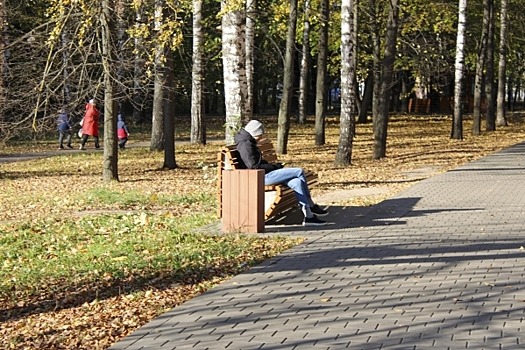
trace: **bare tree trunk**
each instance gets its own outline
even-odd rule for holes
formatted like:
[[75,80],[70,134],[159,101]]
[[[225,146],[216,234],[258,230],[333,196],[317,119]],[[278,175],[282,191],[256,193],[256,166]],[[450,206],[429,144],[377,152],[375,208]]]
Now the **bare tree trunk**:
[[489,7],[490,16],[489,17],[489,29],[487,35],[487,46],[486,69],[485,85],[486,103],[487,112],[486,113],[486,131],[496,131],[496,125],[495,103],[494,84],[494,57],[495,45],[494,41],[495,31],[495,26],[494,1],[490,0]]
[[155,150],[160,151],[164,149],[165,140],[164,139],[164,124],[163,96],[165,81],[165,68],[163,63],[165,55],[163,45],[160,41],[160,36],[162,28],[164,0],[155,0],[155,21],[154,28],[157,34],[157,40],[155,52],[155,67],[154,90],[152,113],[152,130],[151,135],[150,150],[155,151]]
[[354,14],[356,10],[356,3],[352,0],[342,0],[341,13],[341,74],[341,101],[340,132],[339,143],[335,161],[336,164],[345,165],[351,164],[352,157],[353,139],[355,135],[355,100],[356,92],[354,83],[356,74],[356,34],[354,24]]
[[246,119],[252,119],[254,112],[254,100],[255,102],[254,93],[254,56],[255,27],[256,9],[256,0],[246,0],[246,11],[247,15],[246,20],[246,41],[245,45],[246,55],[246,78],[247,90],[245,106],[246,106]]
[[462,100],[463,84],[464,56],[465,37],[466,25],[466,14],[467,0],[459,0],[458,15],[458,22],[457,35],[456,50],[455,73],[454,105],[453,124],[451,134],[451,138],[460,140],[463,139],[463,109]]
[[294,64],[295,56],[295,40],[297,16],[297,0],[290,0],[290,10],[287,34],[285,60],[284,65],[282,98],[280,104],[278,119],[278,123],[277,144],[276,149],[277,153],[283,154],[287,154],[287,146],[290,124],[290,111],[293,89]]
[[[71,40],[66,30],[64,30],[61,35],[62,51],[63,76],[64,82],[63,86],[63,90],[62,103],[63,107],[67,109],[68,113],[70,112],[73,106],[69,105],[71,104],[71,91],[69,83],[70,61],[70,54],[69,50],[70,40]],[[0,48],[0,52],[4,52]],[[3,58],[1,63],[3,65]]]
[[369,5],[371,13],[371,20],[370,18],[371,26],[372,47],[373,55],[373,65],[372,69],[373,73],[372,86],[372,117],[373,121],[379,113],[379,103],[381,76],[381,52],[380,54],[381,47],[378,22],[377,7],[376,0],[369,0]]
[[389,104],[392,86],[394,65],[395,61],[399,11],[398,4],[398,0],[391,0],[390,4],[385,43],[385,47],[382,70],[381,88],[378,103],[378,115],[374,117],[374,142],[373,159],[385,158],[386,154],[388,119],[390,103]]
[[192,83],[191,122],[190,142],[194,144],[206,144],[206,125],[205,120],[203,88],[204,76],[203,53],[204,47],[204,33],[202,23],[202,0],[193,0],[193,48]]
[[507,126],[507,123],[505,113],[505,100],[506,78],[506,62],[507,28],[507,0],[501,0],[500,19],[500,34],[499,51],[498,78],[497,101],[497,107],[496,126]]
[[[135,122],[142,123],[144,118],[142,110],[143,101],[142,84],[142,80],[144,61],[142,57],[143,48],[142,39],[139,35],[134,38],[135,51],[134,58],[133,93],[133,118]],[[143,21],[143,4],[139,3],[136,10],[135,19],[135,26],[141,26]]]
[[229,0],[223,0],[221,4],[222,11],[227,11],[223,14],[222,21],[222,44],[223,58],[225,106],[226,110],[225,141],[227,145],[233,144],[233,139],[236,132],[240,129],[245,111],[245,95],[243,94],[246,84],[244,36],[242,30],[243,16],[240,10],[233,8]]
[[125,81],[125,70],[126,72],[125,62],[127,58],[125,52],[126,28],[127,24],[124,17],[125,9],[125,0],[112,0],[115,1],[116,28],[117,38],[115,51],[116,61],[112,62],[115,67],[116,65],[116,80],[120,84],[114,84],[114,99],[116,100],[117,108],[117,115],[122,112],[122,105],[124,98],[124,92],[120,83]]
[[165,76],[166,78],[164,89],[164,101],[163,105],[164,127],[164,136],[165,140],[164,151],[164,161],[163,168],[168,169],[176,169],[177,167],[175,156],[175,126],[174,105],[175,101],[174,86],[174,60],[172,51],[168,49],[166,60]]
[[307,110],[307,104],[309,88],[309,75],[311,58],[310,55],[310,16],[311,4],[310,0],[304,0],[304,7],[303,36],[302,38],[303,42],[302,47],[300,69],[299,98],[299,105],[298,122],[302,124],[306,123],[307,117],[306,118]]
[[365,83],[363,97],[361,103],[361,107],[359,112],[358,123],[362,124],[367,123],[368,119],[368,111],[373,102],[374,85],[373,68],[368,73]]
[[6,30],[5,26],[6,20],[6,15],[5,0],[0,0],[0,136],[2,136],[2,125],[4,121],[4,117],[5,95],[5,90],[4,86],[5,84],[4,80],[5,72],[5,58],[6,36]]
[[104,144],[103,167],[103,177],[104,181],[118,180],[118,159],[117,136],[117,118],[115,108],[115,103],[113,91],[114,90],[111,72],[111,65],[114,60],[114,51],[112,47],[111,33],[114,26],[114,21],[112,14],[115,7],[114,1],[108,0],[102,0],[101,26],[102,34],[102,63],[104,74],[104,86],[105,90],[104,99]]
[[481,135],[481,105],[483,81],[483,73],[485,66],[487,51],[487,38],[490,14],[489,6],[490,0],[484,0],[484,7],[482,31],[480,43],[478,49],[475,76],[473,104],[473,116],[472,135]]
[[408,113],[408,97],[410,93],[409,86],[409,78],[408,80],[409,72],[407,71],[402,71],[401,74],[401,99],[400,112],[404,113]]
[[317,75],[316,82],[315,117],[316,115],[315,124],[315,144],[318,146],[325,144],[325,127],[326,105],[326,77],[327,67],[328,45],[329,9],[329,0],[321,0],[320,29],[318,45]]

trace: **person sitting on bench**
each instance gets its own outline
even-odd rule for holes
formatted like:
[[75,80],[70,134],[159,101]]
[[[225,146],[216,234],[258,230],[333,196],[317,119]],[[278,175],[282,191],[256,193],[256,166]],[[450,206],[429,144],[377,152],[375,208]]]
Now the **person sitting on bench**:
[[293,190],[300,205],[304,216],[303,226],[319,226],[324,225],[327,223],[317,217],[324,216],[329,213],[313,202],[310,193],[304,172],[302,168],[284,168],[282,163],[269,163],[262,158],[261,152],[257,145],[257,141],[261,138],[264,133],[264,127],[262,123],[256,120],[251,120],[248,124],[237,133],[234,137],[235,144],[240,157],[239,163],[240,167],[248,169],[261,169],[265,170],[265,185],[285,184]]

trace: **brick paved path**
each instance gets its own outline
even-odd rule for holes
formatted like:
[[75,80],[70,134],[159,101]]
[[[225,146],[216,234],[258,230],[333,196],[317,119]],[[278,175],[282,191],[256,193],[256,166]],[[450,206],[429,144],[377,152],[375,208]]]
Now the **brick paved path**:
[[446,173],[424,180],[397,196],[368,209],[342,208],[332,211],[329,219],[336,224],[317,231],[301,228],[299,233],[310,237],[306,243],[236,277],[171,311],[160,316],[128,337],[114,345],[112,349],[402,349],[525,349],[525,156],[525,144],[521,144]]

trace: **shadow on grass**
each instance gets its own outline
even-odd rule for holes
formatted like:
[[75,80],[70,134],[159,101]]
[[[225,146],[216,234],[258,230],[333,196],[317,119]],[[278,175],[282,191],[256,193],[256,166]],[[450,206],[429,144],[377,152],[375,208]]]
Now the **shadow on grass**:
[[[99,281],[92,284],[59,287],[51,293],[35,297],[30,301],[22,306],[14,306],[6,308],[0,310],[0,322],[5,322],[22,318],[32,315],[72,308],[97,300],[101,300],[133,292],[145,291],[152,288],[160,290],[172,288],[174,284],[178,284],[182,287],[192,285],[219,277],[225,277],[239,273],[263,261],[255,256],[252,260],[244,261],[228,261],[222,265],[220,271],[199,267],[182,271],[174,271],[162,276],[158,274],[138,278],[134,277],[124,280]],[[356,228],[364,229],[388,225],[405,225],[407,217],[423,216],[445,211],[466,211],[479,210],[475,208],[461,209],[414,210],[415,205],[420,201],[418,197],[388,199],[374,206],[366,207],[332,206],[328,207],[329,215],[323,218],[329,223],[325,226],[307,227],[302,226],[303,213],[299,210],[292,210],[281,216],[267,222],[265,233],[261,236],[284,235],[305,237],[309,239],[319,238],[335,232],[349,230]],[[196,231],[206,230],[209,234],[220,234],[219,225],[214,224],[206,227],[196,229]],[[324,253],[330,255],[330,250]],[[363,250],[363,255],[369,254]]]

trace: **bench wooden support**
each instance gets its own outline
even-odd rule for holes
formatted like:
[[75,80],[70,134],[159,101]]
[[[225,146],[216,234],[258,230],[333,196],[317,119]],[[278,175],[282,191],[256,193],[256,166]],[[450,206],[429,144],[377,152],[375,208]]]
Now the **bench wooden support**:
[[223,232],[236,232],[259,233],[264,232],[264,170],[229,170],[222,173],[222,199],[221,201],[223,214],[222,217],[222,228]]
[[[264,186],[264,218],[266,221],[297,206],[297,202],[294,191],[285,185],[274,185],[270,186]],[[224,220],[227,213],[225,209],[223,200],[224,186],[224,172],[231,170],[235,170],[246,171],[246,169],[238,169],[239,165],[239,156],[234,146],[229,146],[222,149],[218,156],[218,204],[218,216]],[[262,153],[264,159],[271,163],[277,162],[277,156],[274,147],[270,140],[265,138],[258,141],[258,146]],[[312,172],[305,171],[307,182],[310,188],[318,183],[318,175]]]

